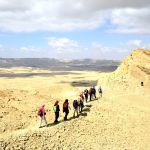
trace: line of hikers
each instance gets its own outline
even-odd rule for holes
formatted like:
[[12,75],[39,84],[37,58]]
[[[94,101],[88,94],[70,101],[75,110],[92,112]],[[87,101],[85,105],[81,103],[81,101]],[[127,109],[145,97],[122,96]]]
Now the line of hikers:
[[[74,99],[73,101],[73,105],[74,113],[73,111],[73,116],[74,118],[76,113],[77,117],[79,116],[79,113],[81,113],[83,109],[84,105],[84,101],[85,99],[86,103],[88,102],[88,98],[90,95],[90,102],[94,96],[95,99],[96,97],[96,90],[94,86],[92,87],[88,90],[86,89],[80,93],[78,99]],[[41,126],[42,124],[42,120],[46,121],[45,122],[45,125],[48,126],[47,122],[46,117],[45,105],[43,105],[39,108],[38,113],[39,117],[40,115],[40,123],[39,128],[43,127]],[[67,99],[66,99],[63,104],[63,113],[65,113],[64,120],[65,121],[69,119],[67,117],[69,113],[69,110],[71,110],[71,108],[69,104],[69,100]],[[55,114],[55,119],[54,123],[58,123],[59,114],[60,110],[59,102],[60,101],[56,100],[54,106],[53,105],[53,110]],[[102,90],[101,85],[98,89],[99,97],[102,97]]]

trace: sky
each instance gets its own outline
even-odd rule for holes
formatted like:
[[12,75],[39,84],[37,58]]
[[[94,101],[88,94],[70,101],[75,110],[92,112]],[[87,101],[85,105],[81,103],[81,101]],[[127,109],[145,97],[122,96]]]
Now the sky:
[[82,59],[86,58],[95,59],[106,59],[121,60],[129,54],[135,49],[138,48],[150,49],[150,0],[10,0],[0,0],[0,57],[7,58],[46,58],[69,59]]

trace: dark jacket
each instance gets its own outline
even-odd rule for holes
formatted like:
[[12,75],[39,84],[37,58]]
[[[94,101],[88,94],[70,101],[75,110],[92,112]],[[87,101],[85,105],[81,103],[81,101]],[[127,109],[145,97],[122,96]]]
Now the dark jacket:
[[87,96],[88,94],[88,90],[86,90],[88,89],[84,90],[84,95]]
[[59,112],[60,110],[59,105],[57,104],[53,105],[56,106],[56,112]]
[[92,88],[92,94],[95,94],[96,92],[95,88]]

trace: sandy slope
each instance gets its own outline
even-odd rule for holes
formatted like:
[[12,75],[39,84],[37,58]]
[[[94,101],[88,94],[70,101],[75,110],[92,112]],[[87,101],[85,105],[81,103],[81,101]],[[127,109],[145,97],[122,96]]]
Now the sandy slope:
[[[30,149],[28,150],[37,149],[41,150],[56,149],[62,149],[71,150],[84,149],[88,150],[90,149],[99,150],[103,149],[120,150],[150,150],[150,111],[149,107],[150,103],[150,89],[148,84],[149,80],[149,74],[141,73],[146,77],[143,81],[147,85],[143,87],[140,86],[141,79],[138,78],[138,70],[135,68],[136,76],[134,76],[132,70],[136,67],[133,67],[131,58],[127,60],[116,72],[112,73],[84,72],[51,72],[44,70],[33,70],[30,68],[20,68],[6,69],[7,73],[11,72],[24,73],[32,72],[37,73],[53,73],[47,76],[43,75],[25,77],[1,78],[0,81],[0,142],[0,150],[7,149]],[[104,91],[104,97],[86,104],[83,112],[79,118],[73,119],[72,116],[72,109],[69,115],[70,120],[66,122],[62,122],[63,116],[62,110],[60,116],[60,123],[56,125],[52,124],[54,117],[52,106],[55,99],[59,99],[61,107],[64,99],[69,98],[72,104],[72,99],[78,95],[79,91],[83,90],[86,86],[89,87],[88,82],[92,84],[97,83],[103,85]],[[45,102],[47,111],[47,119],[49,123],[49,127],[45,127],[41,129],[38,128],[38,122],[37,109],[39,105],[43,104]],[[141,66],[149,71],[149,66],[145,65],[149,61],[147,54],[142,56],[147,58],[147,61],[143,63],[136,62],[135,66]],[[126,68],[126,75],[124,72],[126,67],[125,64],[129,61],[130,66]],[[132,58],[136,58],[139,52],[135,51]],[[4,74],[4,69],[0,71]]]

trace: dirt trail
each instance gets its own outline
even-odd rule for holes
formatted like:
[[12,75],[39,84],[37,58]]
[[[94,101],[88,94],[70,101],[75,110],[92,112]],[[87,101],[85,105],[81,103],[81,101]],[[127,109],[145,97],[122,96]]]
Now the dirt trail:
[[[35,127],[28,129],[16,131],[10,135],[7,135],[0,139],[2,145],[8,149],[37,149],[41,150],[45,149],[68,149],[72,150],[81,149],[97,149],[109,149],[120,150],[124,149],[131,150],[135,149],[138,150],[148,150],[150,146],[149,142],[150,138],[149,134],[150,132],[149,125],[150,127],[150,110],[144,109],[146,105],[142,102],[148,100],[144,97],[131,93],[130,94],[118,95],[117,94],[111,97],[107,97],[107,95],[100,99],[87,103],[84,109],[83,113],[80,117],[75,119],[71,119],[66,122],[61,122],[56,125],[39,129]],[[135,103],[132,99],[136,98],[139,102],[135,104]],[[4,138],[6,142],[2,142]]]

